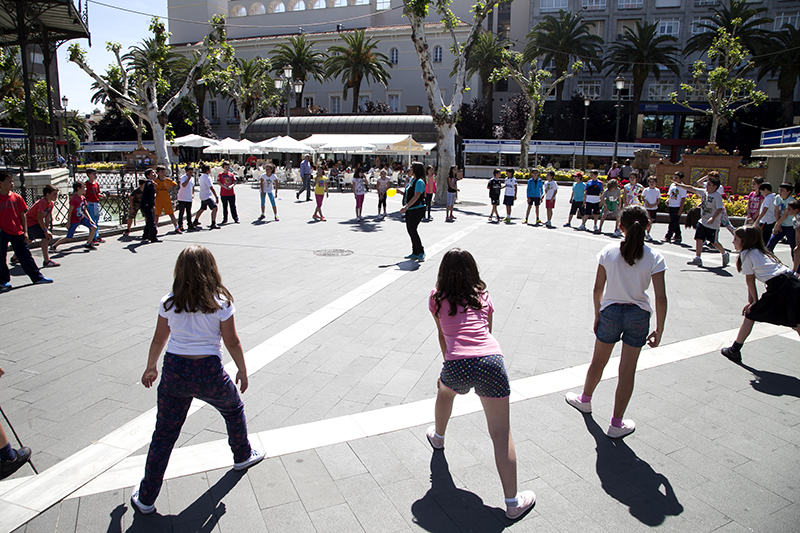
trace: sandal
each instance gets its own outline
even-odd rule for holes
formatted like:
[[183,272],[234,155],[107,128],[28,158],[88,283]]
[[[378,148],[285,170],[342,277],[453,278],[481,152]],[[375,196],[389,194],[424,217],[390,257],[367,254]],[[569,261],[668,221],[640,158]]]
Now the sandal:
[[52,260],[48,260],[43,263],[43,267],[56,267],[60,266],[60,263],[58,263]]

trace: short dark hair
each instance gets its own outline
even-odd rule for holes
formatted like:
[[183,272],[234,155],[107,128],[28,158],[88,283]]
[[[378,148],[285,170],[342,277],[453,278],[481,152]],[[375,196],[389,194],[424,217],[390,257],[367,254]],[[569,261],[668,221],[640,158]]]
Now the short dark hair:
[[764,178],[763,177],[757,176],[758,177],[754,177],[753,179],[756,183],[760,185],[761,184],[764,182]]
[[719,177],[713,175],[709,175],[708,180],[708,182],[718,187],[721,185],[721,181]]
[[155,168],[156,172],[161,171],[165,171],[165,173],[167,169],[166,168],[164,165],[157,165]]
[[794,200],[788,203],[788,208],[795,210],[800,211],[800,200]]
[[786,183],[782,183],[779,187],[779,189],[783,189],[786,190],[791,193],[794,189],[794,187],[792,184],[788,183],[784,182]]
[[80,181],[75,181],[73,184],[73,192],[77,192],[80,189],[85,187],[84,182]]
[[58,189],[49,184],[48,184],[43,187],[43,194],[45,195],[50,194],[54,192],[58,192]]
[[9,172],[5,171],[0,171],[0,182],[3,182],[10,178],[14,177],[12,176],[14,175]]
[[673,174],[676,176],[681,180],[685,179],[684,178],[684,173],[681,171],[677,171]]
[[187,164],[184,168],[185,171],[192,170],[194,170],[194,168],[191,164]]
[[759,187],[759,190],[767,190],[771,192],[773,191],[773,189],[771,183],[767,182],[763,182]]
[[493,171],[493,175],[498,175],[496,174],[502,173],[502,170],[498,168],[497,168]]
[[552,170],[548,170],[546,173],[547,176],[551,176],[555,177],[555,172]]
[[97,169],[91,167],[85,169],[85,172],[87,175],[92,173],[97,174]]
[[153,174],[156,171],[152,168],[148,168],[150,169],[145,170],[145,177],[147,177]]
[[202,173],[206,173],[206,174],[210,172],[210,165],[206,163],[204,163],[200,165],[200,170]]

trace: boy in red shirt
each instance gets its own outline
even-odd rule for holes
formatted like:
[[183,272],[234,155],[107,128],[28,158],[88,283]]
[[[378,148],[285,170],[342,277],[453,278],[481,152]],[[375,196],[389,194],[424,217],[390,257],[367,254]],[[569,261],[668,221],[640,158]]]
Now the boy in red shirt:
[[10,274],[6,261],[6,257],[9,243],[11,245],[24,271],[34,284],[53,283],[52,279],[45,278],[40,272],[34,261],[27,244],[28,239],[27,220],[25,213],[28,209],[24,199],[19,195],[11,191],[13,187],[13,176],[5,171],[0,171],[0,253],[2,257],[0,264],[0,292],[11,291]]
[[235,203],[236,199],[234,188],[236,181],[234,174],[230,172],[230,163],[226,161],[222,163],[223,172],[218,175],[218,182],[220,186],[220,195],[223,207],[223,217],[222,224],[227,224],[229,205],[233,221],[238,224],[239,220]]
[[50,259],[49,255],[48,246],[53,237],[52,233],[49,230],[52,220],[52,210],[58,195],[58,189],[50,185],[45,185],[43,189],[44,196],[34,203],[26,213],[29,241],[39,239],[43,256],[43,267],[56,267],[61,265]]
[[97,231],[97,227],[91,220],[86,205],[86,201],[84,194],[86,189],[84,183],[80,181],[76,181],[73,185],[73,194],[70,200],[69,220],[70,224],[67,234],[51,246],[51,251],[56,251],[56,248],[63,243],[71,240],[78,226],[83,225],[89,229],[89,235],[86,244],[83,246],[87,249],[95,249],[96,245],[93,241]]

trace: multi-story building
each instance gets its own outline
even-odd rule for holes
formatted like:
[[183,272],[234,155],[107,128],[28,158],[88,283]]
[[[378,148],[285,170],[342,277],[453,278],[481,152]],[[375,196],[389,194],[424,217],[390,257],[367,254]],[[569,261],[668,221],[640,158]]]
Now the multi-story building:
[[[269,57],[269,51],[288,37],[303,32],[319,51],[342,42],[338,32],[364,28],[379,41],[379,50],[388,56],[393,66],[388,87],[363,84],[359,106],[369,100],[380,100],[388,104],[393,112],[403,113],[414,106],[420,106],[425,114],[429,111],[420,72],[419,63],[410,38],[410,28],[402,15],[403,0],[169,0],[171,43],[187,51],[202,39],[209,27],[203,23],[216,14],[226,14],[228,36],[238,55],[245,58]],[[682,49],[691,37],[701,31],[700,20],[710,15],[713,7],[722,5],[721,0],[517,0],[498,6],[485,22],[487,29],[512,42],[513,48],[521,51],[526,43],[526,34],[547,15],[558,15],[559,10],[578,12],[592,25],[593,31],[604,39],[604,50],[620,39],[626,28],[632,28],[636,22],[657,22],[659,34],[676,36],[676,45]],[[664,148],[672,148],[673,154],[692,143],[687,137],[698,117],[695,113],[669,102],[669,92],[678,91],[681,96],[680,83],[691,81],[690,67],[697,57],[691,56],[684,59],[679,77],[666,69],[657,81],[653,76],[645,83],[636,139],[660,139]],[[616,99],[614,76],[607,69],[600,73],[586,71],[564,83],[563,94],[565,100],[578,93],[606,102]],[[342,81],[333,80],[322,83],[310,80],[304,88],[303,105],[324,107],[331,113],[349,113],[353,103],[342,98]],[[450,34],[440,24],[430,24],[427,32],[437,73],[444,92],[453,89],[448,76],[453,64]],[[797,25],[800,20],[800,0],[752,0],[753,6],[767,8],[766,16],[775,20],[766,30],[778,30],[786,23]],[[204,112],[221,136],[235,135],[238,123],[234,106],[217,97],[207,102]],[[500,108],[520,90],[514,81],[496,83],[492,113],[497,122]],[[759,88],[767,93],[770,99],[779,99],[776,78],[767,77],[759,81]],[[457,16],[469,21],[472,2],[458,1],[451,4]],[[480,81],[475,78],[469,81],[472,89],[465,101],[480,97]],[[629,85],[620,93],[623,100],[631,99]],[[456,29],[462,40],[468,30],[467,26]]]

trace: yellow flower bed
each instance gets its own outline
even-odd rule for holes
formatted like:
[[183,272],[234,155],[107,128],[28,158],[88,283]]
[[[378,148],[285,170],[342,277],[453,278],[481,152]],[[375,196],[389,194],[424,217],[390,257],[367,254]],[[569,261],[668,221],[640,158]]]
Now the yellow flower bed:
[[103,171],[118,170],[124,167],[124,164],[117,163],[113,163],[97,162],[98,163],[82,164],[76,165],[76,170],[83,171],[87,168],[94,168],[99,171]]

